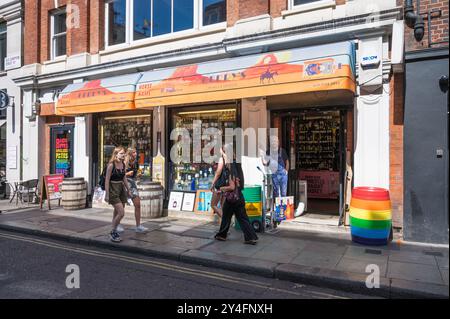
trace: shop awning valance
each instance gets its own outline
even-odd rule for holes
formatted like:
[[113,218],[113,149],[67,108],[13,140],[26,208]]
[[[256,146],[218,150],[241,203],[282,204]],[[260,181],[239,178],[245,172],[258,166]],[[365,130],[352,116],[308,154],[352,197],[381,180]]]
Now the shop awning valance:
[[136,108],[143,108],[155,106],[205,102],[261,96],[269,96],[305,92],[340,90],[355,92],[355,50],[353,41],[344,42],[247,56],[177,67],[145,72],[138,82],[135,100]]
[[74,115],[88,113],[92,113],[135,109],[134,98],[136,89],[136,85],[143,74],[141,73],[126,75],[96,80],[80,83],[75,83],[68,86],[61,92],[58,98],[56,106],[56,115]]

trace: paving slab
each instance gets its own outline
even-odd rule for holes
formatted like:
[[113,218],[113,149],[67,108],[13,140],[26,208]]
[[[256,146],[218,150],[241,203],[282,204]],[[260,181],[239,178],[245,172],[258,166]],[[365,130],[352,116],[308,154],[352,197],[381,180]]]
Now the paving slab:
[[366,272],[367,267],[370,265],[377,265],[380,270],[380,277],[386,277],[387,269],[387,262],[380,261],[379,259],[369,260],[371,259],[359,259],[349,258],[343,257],[337,265],[335,269],[341,271],[346,271],[355,273],[364,274],[367,276],[370,272]]
[[429,265],[437,266],[437,262],[435,257],[434,256],[426,255],[420,252],[419,253],[415,252],[405,251],[391,251],[389,257],[389,261],[396,262],[413,263]]
[[330,252],[325,253],[317,251],[317,252],[305,250],[303,251],[296,257],[290,262],[293,264],[314,267],[326,268],[331,269],[335,268],[338,263],[342,258],[342,254],[338,253],[328,253]]
[[365,261],[366,260],[374,263],[385,264],[387,263],[390,253],[388,250],[381,249],[376,247],[364,247],[348,246],[348,247],[343,256],[345,258],[356,259]]
[[431,283],[440,284],[444,284],[442,277],[439,270],[437,266],[433,266],[420,264],[416,264],[396,262],[388,262],[388,270],[387,277],[412,281],[426,282]]
[[449,266],[449,258],[448,256],[446,257],[435,257],[436,260],[439,267],[442,268],[447,268],[448,270]]
[[0,214],[0,222],[11,221],[22,220],[35,217],[46,216],[47,212],[39,210],[32,210],[30,211],[8,212]]
[[298,253],[295,251],[283,249],[276,250],[270,249],[264,249],[257,252],[251,256],[253,258],[270,261],[277,263],[289,263],[295,258],[298,256]]
[[308,240],[303,250],[306,251],[319,252],[325,254],[344,254],[347,248],[347,245],[343,244],[328,243],[320,242],[316,242]]

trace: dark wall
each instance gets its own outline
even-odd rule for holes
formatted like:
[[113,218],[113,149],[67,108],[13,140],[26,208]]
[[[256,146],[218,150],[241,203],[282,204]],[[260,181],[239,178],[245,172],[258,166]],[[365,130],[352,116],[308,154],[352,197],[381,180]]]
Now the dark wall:
[[[407,55],[405,81],[406,79],[405,98],[404,144],[404,236],[406,240],[435,243],[448,243],[449,234],[448,229],[448,182],[449,168],[448,145],[448,93],[440,89],[439,80],[443,74],[448,76],[448,49]],[[444,151],[442,157],[437,154],[438,150]]]

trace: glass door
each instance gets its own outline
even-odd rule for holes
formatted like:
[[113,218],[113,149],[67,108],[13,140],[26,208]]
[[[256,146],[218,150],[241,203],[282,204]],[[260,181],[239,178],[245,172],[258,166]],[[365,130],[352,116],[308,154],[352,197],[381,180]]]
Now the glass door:
[[73,139],[74,125],[67,125],[65,126],[51,127],[51,157],[50,174],[62,174],[66,177],[73,177]]

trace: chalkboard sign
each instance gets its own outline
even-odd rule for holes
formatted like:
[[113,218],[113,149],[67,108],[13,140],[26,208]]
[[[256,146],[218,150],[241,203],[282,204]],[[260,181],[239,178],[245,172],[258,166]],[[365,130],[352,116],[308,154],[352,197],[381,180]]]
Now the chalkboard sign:
[[52,175],[44,175],[42,179],[41,185],[40,208],[42,209],[44,200],[47,200],[48,204],[49,210],[51,209],[51,200],[58,200],[58,205],[59,207],[62,196],[61,191],[61,185],[64,179],[64,175],[60,174],[54,174]]

